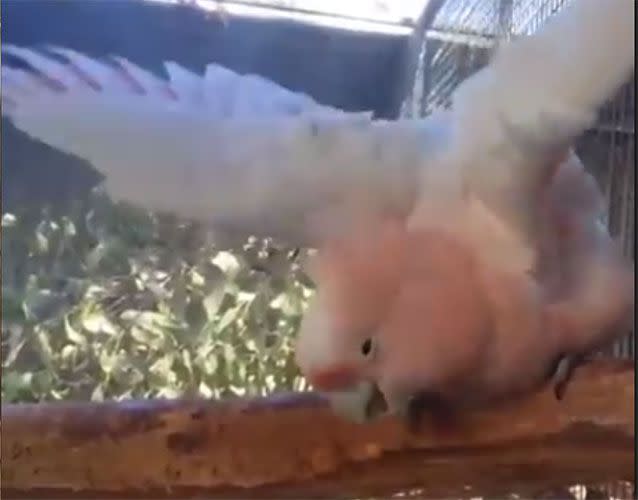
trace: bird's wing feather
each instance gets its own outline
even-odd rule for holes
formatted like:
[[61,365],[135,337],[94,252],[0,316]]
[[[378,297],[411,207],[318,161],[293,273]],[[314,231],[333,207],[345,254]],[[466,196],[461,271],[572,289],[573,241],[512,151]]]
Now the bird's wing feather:
[[68,49],[49,48],[50,55],[25,48],[4,45],[2,51],[25,62],[29,70],[3,67],[3,112],[18,129],[51,146],[89,161],[105,178],[106,187],[111,196],[151,210],[166,211],[245,234],[278,236],[293,244],[312,243],[321,230],[331,230],[331,224],[345,219],[351,212],[364,209],[406,211],[414,197],[414,170],[428,144],[428,127],[407,126],[399,122],[374,121],[369,113],[349,113],[319,104],[307,95],[293,92],[256,75],[241,75],[215,64],[208,65],[202,77],[172,62],[166,63],[167,81],[119,57],[109,64]]
[[635,0],[573,0],[533,35],[519,38],[503,45],[496,53],[490,64],[463,82],[453,96],[452,114],[453,128],[452,161],[462,169],[465,181],[480,198],[525,233],[533,232],[533,208],[538,187],[561,158],[566,158],[568,150],[577,136],[594,124],[599,110],[631,76],[634,69],[635,43]]
[[[577,0],[534,35],[505,46],[487,67],[466,80],[455,93],[451,115],[443,112],[419,121],[376,122],[366,113],[344,113],[254,75],[240,75],[217,65],[209,65],[202,77],[171,63],[167,63],[168,82],[118,57],[112,66],[67,49],[53,49],[66,60],[62,63],[28,49],[3,46],[3,51],[23,60],[36,71],[3,68],[3,112],[20,129],[43,142],[90,161],[106,178],[107,188],[114,198],[126,200],[152,210],[168,211],[250,234],[279,236],[296,245],[317,239],[318,233],[362,210],[408,212],[418,195],[426,201],[454,196],[461,186],[467,187],[513,229],[529,236],[533,233],[535,184],[545,176],[554,156],[595,120],[596,110],[630,74],[634,64],[634,0]],[[441,211],[428,209],[432,217]]]

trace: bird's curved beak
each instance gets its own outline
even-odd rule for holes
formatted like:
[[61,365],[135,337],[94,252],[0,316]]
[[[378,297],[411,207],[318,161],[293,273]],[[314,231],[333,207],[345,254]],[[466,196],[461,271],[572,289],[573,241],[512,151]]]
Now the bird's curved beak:
[[359,423],[364,423],[370,421],[386,414],[388,409],[385,399],[375,383],[368,381],[362,381],[346,390],[324,392],[328,400],[333,411],[338,415],[349,420]]

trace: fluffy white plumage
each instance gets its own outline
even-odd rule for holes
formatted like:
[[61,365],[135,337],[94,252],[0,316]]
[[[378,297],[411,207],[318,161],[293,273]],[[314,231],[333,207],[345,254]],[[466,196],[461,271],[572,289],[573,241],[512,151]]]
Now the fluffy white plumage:
[[319,104],[306,95],[294,93],[255,75],[240,75],[211,63],[201,77],[172,62],[166,63],[167,82],[118,57],[116,65],[110,65],[66,49],[48,49],[66,58],[66,65],[29,49],[4,45],[3,52],[21,58],[40,74],[3,66],[3,111],[20,130],[52,146],[87,160],[106,177],[106,189],[114,199],[128,201],[148,209],[171,212],[248,234],[282,236],[297,244],[315,240],[318,229],[311,222],[318,218],[315,208],[334,211],[337,202],[352,201],[358,191],[384,208],[403,208],[414,185],[414,168],[428,141],[422,141],[418,129],[371,121],[371,113],[347,113]]
[[112,64],[107,64],[68,49],[48,48],[60,58],[50,57],[29,49],[4,45],[2,51],[24,60],[35,72],[2,66],[2,110],[20,130],[52,146],[88,160],[105,176],[107,190],[114,199],[127,201],[152,210],[166,211],[245,234],[280,236],[293,244],[313,244],[327,232],[345,228],[362,212],[413,213],[415,224],[440,215],[437,205],[468,191],[507,223],[513,233],[534,231],[529,199],[550,158],[593,122],[598,107],[629,77],[634,65],[634,0],[575,0],[534,36],[515,41],[500,50],[490,65],[464,82],[456,92],[451,112],[440,112],[422,120],[377,121],[367,113],[345,113],[254,75],[240,75],[212,63],[201,77],[172,62],[165,63],[168,81],[156,76],[119,57]]
[[454,127],[457,137],[454,160],[463,170],[463,176],[481,199],[497,210],[499,215],[533,232],[533,221],[529,218],[534,190],[530,189],[546,176],[548,166],[577,136],[594,123],[600,106],[613,95],[620,85],[628,80],[634,68],[635,48],[635,2],[627,0],[612,0],[605,2],[593,0],[573,0],[534,35],[518,39],[501,47],[488,67],[463,82],[454,95]]

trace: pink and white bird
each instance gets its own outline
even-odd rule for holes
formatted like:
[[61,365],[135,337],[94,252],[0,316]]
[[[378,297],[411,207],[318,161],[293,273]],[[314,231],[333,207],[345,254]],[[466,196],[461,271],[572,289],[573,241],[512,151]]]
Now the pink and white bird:
[[168,80],[157,77],[121,58],[101,62],[69,49],[49,47],[46,53],[5,44],[2,51],[23,60],[31,70],[2,67],[2,111],[18,129],[47,144],[87,160],[104,175],[109,195],[150,210],[170,212],[242,235],[275,236],[297,246],[316,246],[320,252],[310,268],[319,288],[307,312],[297,342],[297,363],[315,388],[326,391],[337,410],[354,419],[371,418],[371,404],[381,392],[390,411],[405,414],[419,394],[432,403],[458,408],[490,403],[532,390],[546,381],[558,359],[581,355],[625,332],[618,326],[631,319],[634,298],[632,265],[621,256],[599,219],[602,203],[598,188],[570,149],[575,138],[594,123],[598,109],[630,77],[634,67],[634,0],[574,0],[533,36],[519,38],[500,47],[490,64],[463,82],[454,94],[452,107],[422,119],[376,120],[368,113],[344,113],[254,75],[240,75],[212,63],[199,76],[171,62],[165,64]]

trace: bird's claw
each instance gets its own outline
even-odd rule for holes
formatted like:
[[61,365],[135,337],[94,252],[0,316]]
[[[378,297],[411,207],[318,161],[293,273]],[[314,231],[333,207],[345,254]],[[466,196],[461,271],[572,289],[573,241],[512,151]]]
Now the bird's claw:
[[584,356],[571,354],[564,354],[560,356],[553,374],[552,378],[554,385],[553,389],[555,397],[559,401],[563,399],[569,382],[572,380],[574,372],[578,365],[582,363]]
[[443,432],[450,429],[454,424],[454,415],[451,408],[441,395],[431,392],[424,392],[413,395],[408,400],[401,415],[409,431],[415,433],[419,431],[424,415],[428,414],[433,425],[436,429]]
[[418,432],[424,413],[426,410],[426,404],[417,396],[412,396],[408,401],[404,409],[400,415],[409,431],[413,433]]

